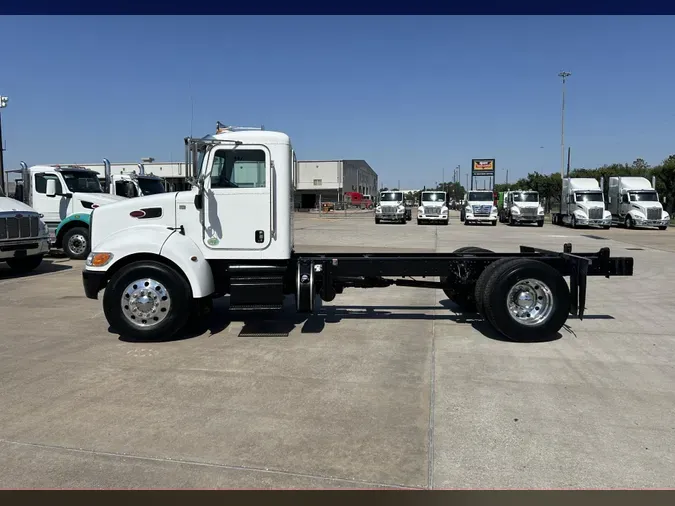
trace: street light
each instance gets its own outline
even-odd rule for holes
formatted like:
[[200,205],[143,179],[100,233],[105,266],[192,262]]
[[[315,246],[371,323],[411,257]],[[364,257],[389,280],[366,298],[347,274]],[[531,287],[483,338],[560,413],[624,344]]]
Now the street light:
[[566,80],[571,74],[570,72],[562,71],[557,75],[562,78],[562,100],[561,123],[561,177],[564,178],[564,167],[565,163],[564,148],[564,124],[565,102],[565,86]]
[[5,96],[0,96],[0,187],[4,189],[5,184],[4,171],[4,144],[2,136],[2,126],[1,109],[6,107],[9,99]]

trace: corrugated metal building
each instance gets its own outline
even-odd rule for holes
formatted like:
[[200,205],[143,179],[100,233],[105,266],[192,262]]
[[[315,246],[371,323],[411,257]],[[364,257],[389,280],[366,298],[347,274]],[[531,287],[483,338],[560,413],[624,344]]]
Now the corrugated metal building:
[[345,192],[358,192],[364,194],[375,195],[378,190],[378,176],[365,160],[301,160],[297,161],[296,202],[296,207],[306,209],[316,207],[319,200],[326,202],[343,202]]

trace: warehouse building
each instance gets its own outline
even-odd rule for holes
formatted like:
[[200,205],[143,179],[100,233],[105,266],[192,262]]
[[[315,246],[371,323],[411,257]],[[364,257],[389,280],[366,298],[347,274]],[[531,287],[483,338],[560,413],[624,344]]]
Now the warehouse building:
[[345,192],[358,192],[365,195],[375,195],[378,190],[378,176],[365,160],[305,160],[297,162],[297,176],[295,202],[296,208],[305,209],[311,209],[316,207],[319,201],[339,203],[343,201]]

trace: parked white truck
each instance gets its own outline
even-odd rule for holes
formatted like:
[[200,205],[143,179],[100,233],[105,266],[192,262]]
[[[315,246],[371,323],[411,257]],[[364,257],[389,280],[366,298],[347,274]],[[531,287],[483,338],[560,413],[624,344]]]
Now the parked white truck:
[[627,228],[642,227],[657,227],[661,230],[666,230],[670,221],[670,217],[659,201],[659,197],[655,189],[655,177],[653,177],[651,185],[648,179],[641,177],[609,177],[608,202],[613,225],[621,225]]
[[420,204],[417,213],[417,224],[420,225],[424,223],[440,223],[447,226],[449,222],[449,214],[447,202],[447,194],[443,191],[422,191],[420,195]]
[[570,225],[573,229],[582,226],[593,226],[609,229],[612,222],[611,212],[606,209],[603,191],[604,183],[604,177],[599,184],[595,178],[563,178],[562,183],[561,208],[559,213],[552,214],[552,223],[559,226]]
[[467,193],[464,198],[465,204],[460,213],[460,220],[466,225],[473,223],[488,223],[493,226],[497,226],[498,216],[498,208],[494,204],[494,195],[493,191],[485,190],[472,190]]
[[99,181],[97,172],[80,166],[60,165],[38,165],[30,167],[21,161],[21,182],[16,187],[15,198],[29,206],[42,215],[49,229],[50,242],[52,247],[63,250],[68,257],[74,259],[86,259],[90,249],[89,232],[91,211],[97,207],[124,199],[125,197],[104,193]]
[[111,167],[109,160],[104,158],[104,175],[99,175],[99,180],[105,192],[109,194],[131,198],[156,194],[166,192],[165,187],[161,178],[152,174],[146,174],[144,165],[141,163],[137,164],[139,171],[113,173]]
[[49,232],[47,226],[38,212],[22,202],[13,199],[6,196],[0,184],[0,262],[6,262],[11,269],[18,272],[26,272],[34,270],[40,265],[44,257],[49,251]]
[[511,225],[527,223],[536,223],[538,227],[543,227],[544,223],[544,208],[541,206],[538,192],[530,190],[525,191],[517,190],[512,190],[504,193],[502,207],[499,211],[499,221]]
[[380,193],[380,198],[378,204],[375,209],[375,223],[378,224],[382,221],[396,222],[404,224],[409,220],[407,215],[410,211],[406,207],[405,202],[404,193],[400,191],[384,191]]
[[295,172],[293,168],[294,153],[289,135],[279,132],[218,128],[217,133],[200,139],[185,138],[189,171],[198,177],[192,190],[123,200],[92,210],[91,237],[94,247],[81,274],[85,295],[95,300],[103,289],[103,311],[110,326],[125,339],[167,340],[184,332],[192,323],[202,325],[215,297],[229,295],[229,311],[249,314],[252,320],[262,312],[283,311],[286,296],[294,297],[296,312],[308,316],[315,311],[317,298],[329,302],[348,288],[412,287],[443,290],[450,300],[465,311],[473,306],[495,330],[511,340],[538,341],[555,336],[571,313],[582,319],[586,305],[587,276],[633,275],[633,258],[611,256],[608,247],[593,253],[573,252],[569,243],[561,253],[521,245],[520,252],[498,253],[475,247],[463,247],[452,253],[344,253],[324,252],[305,253],[295,252],[293,222]]

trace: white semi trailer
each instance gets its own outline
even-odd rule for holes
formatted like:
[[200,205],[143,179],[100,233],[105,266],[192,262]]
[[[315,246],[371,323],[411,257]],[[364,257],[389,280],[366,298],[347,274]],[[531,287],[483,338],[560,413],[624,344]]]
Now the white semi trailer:
[[[348,288],[374,288],[396,286],[440,289],[464,311],[477,310],[498,331],[509,339],[528,341],[541,340],[556,335],[571,313],[582,317],[586,306],[587,276],[633,275],[633,258],[611,257],[608,247],[593,253],[573,252],[569,243],[561,253],[521,245],[520,253],[497,253],[477,247],[462,247],[451,253],[302,253],[295,251],[293,224],[294,152],[289,136],[281,132],[231,128],[197,139],[185,138],[188,165],[197,178],[191,191],[160,194],[136,199],[127,199],[94,209],[91,218],[91,236],[94,246],[82,273],[85,295],[95,300],[103,289],[103,311],[110,326],[126,339],[165,340],[183,332],[193,323],[201,324],[207,317],[214,297],[229,295],[229,311],[257,313],[283,310],[285,296],[294,296],[297,313],[311,315],[318,297],[328,302]],[[256,173],[254,182],[246,175]]]
[[609,177],[608,202],[613,224],[628,228],[641,227],[657,227],[661,230],[666,230],[670,221],[670,216],[663,208],[655,188],[655,177],[652,178],[651,185],[648,179],[641,177]]
[[611,213],[606,209],[603,192],[604,178],[601,178],[600,185],[595,178],[563,178],[562,183],[561,208],[559,213],[552,214],[552,223],[561,226],[568,225],[574,228],[581,226],[593,226],[609,229],[612,222]]

